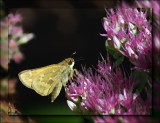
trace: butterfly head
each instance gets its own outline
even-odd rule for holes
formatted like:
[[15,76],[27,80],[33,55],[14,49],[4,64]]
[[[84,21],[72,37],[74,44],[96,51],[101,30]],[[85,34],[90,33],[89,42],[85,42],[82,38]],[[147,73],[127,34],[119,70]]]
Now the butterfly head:
[[72,69],[74,65],[74,63],[75,63],[73,58],[69,58],[65,59],[65,60]]

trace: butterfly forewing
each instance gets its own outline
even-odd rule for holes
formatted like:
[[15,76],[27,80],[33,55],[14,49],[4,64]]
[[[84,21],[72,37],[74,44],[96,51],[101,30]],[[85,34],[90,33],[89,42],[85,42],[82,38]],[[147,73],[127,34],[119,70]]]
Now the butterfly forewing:
[[26,87],[31,88],[32,88],[31,85],[34,77],[43,71],[51,67],[52,66],[46,66],[48,67],[43,67],[34,69],[26,70],[23,71],[18,74],[20,80]]
[[41,72],[37,75],[34,78],[32,82],[31,87],[39,94],[43,96],[46,96],[50,94],[51,93],[58,82],[61,82],[61,76],[60,78],[61,72],[57,72],[57,67],[61,67],[59,66],[52,66],[52,67]]

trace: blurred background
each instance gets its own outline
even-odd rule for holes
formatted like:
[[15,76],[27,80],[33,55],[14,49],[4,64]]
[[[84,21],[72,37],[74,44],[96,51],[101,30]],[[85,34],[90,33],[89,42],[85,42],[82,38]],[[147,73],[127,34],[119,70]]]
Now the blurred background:
[[[21,14],[23,19],[22,22],[24,32],[32,32],[35,36],[31,41],[24,45],[20,46],[20,50],[24,55],[25,58],[19,65],[12,61],[9,65],[9,77],[11,78],[18,77],[18,72],[28,69],[32,69],[58,63],[65,59],[65,58],[70,57],[72,53],[76,51],[76,55],[73,56],[74,59],[83,57],[81,58],[85,60],[75,62],[74,68],[81,71],[81,66],[92,67],[92,66],[96,67],[99,58],[101,60],[100,53],[106,58],[105,37],[100,36],[100,33],[105,33],[102,23],[102,18],[106,15],[105,11],[105,7],[112,7],[115,5],[115,1],[96,1],[84,2],[64,1],[53,1],[55,2],[39,0],[41,1],[28,1],[20,2],[21,1],[14,2],[10,1],[6,3],[8,7],[8,12],[19,13]],[[16,85],[16,89],[18,96],[15,102],[16,108],[24,115],[77,115],[70,110],[66,102],[64,87],[61,92],[57,99],[52,104],[50,95],[45,97],[38,95],[35,91],[30,89],[26,87],[18,80]]]

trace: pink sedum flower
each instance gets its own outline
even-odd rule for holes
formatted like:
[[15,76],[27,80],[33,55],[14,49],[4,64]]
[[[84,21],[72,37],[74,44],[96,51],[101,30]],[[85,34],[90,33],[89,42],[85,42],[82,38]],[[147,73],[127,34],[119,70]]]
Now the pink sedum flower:
[[69,100],[67,100],[67,103],[70,108],[72,111],[76,111],[77,109],[76,105],[71,101]]
[[153,43],[153,65],[155,69],[154,70],[154,76],[153,74],[154,81],[153,85],[154,89],[153,88],[154,94],[156,98],[153,98],[154,103],[153,108],[156,111],[160,109],[159,103],[160,105],[159,93],[160,93],[158,88],[160,87],[160,83],[159,85],[160,79],[159,75],[160,65],[160,56],[159,58],[160,50],[160,33],[159,35],[160,29],[160,1],[157,0],[153,1],[155,0],[150,1],[152,0],[138,0],[140,1],[135,1],[133,6],[130,7],[129,5],[124,2],[122,2],[122,6],[120,7],[125,8],[129,8],[133,7],[138,8],[152,8],[153,12],[154,13],[150,13],[153,18],[153,23],[152,21],[153,29],[153,41],[152,39]]
[[138,0],[140,1],[136,1],[136,5],[137,4],[139,8],[153,8],[154,12],[153,10],[153,13],[155,16],[160,16],[160,1],[156,0],[158,1],[154,0],[156,1],[147,0],[143,1],[145,0]]
[[124,8],[152,8],[153,12],[153,15],[152,12],[150,13],[152,17],[153,16],[153,24],[152,24],[154,29],[153,32],[153,46],[154,52],[153,50],[154,54],[153,53],[154,57],[158,57],[155,55],[159,55],[157,54],[160,53],[160,37],[159,33],[160,29],[159,26],[160,28],[160,1],[156,0],[140,0],[136,1],[133,1],[135,2],[131,5],[133,6],[131,6],[124,1],[123,0],[121,6],[119,6],[117,7]]
[[114,11],[113,9],[107,10],[107,17],[104,17],[103,25],[105,30],[108,34],[102,34],[102,36],[106,36],[108,44],[113,47],[120,52],[120,53],[129,58],[130,62],[135,65],[134,69],[142,69],[145,71],[151,68],[152,66],[152,30],[151,21],[147,19],[147,11],[151,12],[151,10],[150,9],[146,10],[142,9],[139,10],[135,8],[136,9],[129,8],[127,9],[119,8]]
[[23,54],[20,52],[19,47],[21,45],[26,43],[34,37],[34,35],[32,33],[26,34],[23,32],[23,29],[21,25],[20,24],[22,20],[22,16],[19,14],[15,14],[10,13],[6,18],[1,19],[0,23],[1,29],[0,31],[1,35],[1,45],[0,43],[1,51],[1,66],[5,69],[7,70],[8,68],[8,64],[10,60],[14,60],[16,63],[20,63],[20,62],[23,58]]
[[104,61],[98,63],[98,68],[94,75],[91,69],[87,70],[85,69],[83,70],[84,74],[80,73],[79,72],[78,77],[74,78],[76,79],[70,83],[66,89],[66,94],[68,99],[77,105],[80,105],[80,108],[83,113],[89,113],[92,115],[99,115],[97,114],[104,115],[149,115],[149,107],[151,106],[151,102],[143,101],[143,100],[138,94],[134,93],[133,92],[133,87],[134,83],[132,80],[132,75],[130,75],[128,79],[124,72],[123,73],[119,67],[114,67],[108,59],[108,64]]
[[16,63],[20,63],[22,58],[23,58],[23,54],[20,52],[16,52],[18,53],[14,53],[14,56],[13,54],[12,58]]

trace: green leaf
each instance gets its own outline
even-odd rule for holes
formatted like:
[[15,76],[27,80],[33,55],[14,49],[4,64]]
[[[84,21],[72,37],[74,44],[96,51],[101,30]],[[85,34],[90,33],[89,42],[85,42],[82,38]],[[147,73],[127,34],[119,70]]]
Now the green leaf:
[[115,52],[114,50],[110,49],[106,50],[108,51],[110,55],[114,56]]
[[116,49],[109,45],[107,40],[106,39],[105,45],[106,49],[110,55],[112,55],[113,58],[116,59],[115,66],[117,66],[121,64],[122,64],[122,63],[124,60],[124,56]]
[[124,56],[122,56],[118,58],[114,64],[116,65],[114,66],[117,66],[121,64],[124,60]]
[[108,41],[106,39],[105,44],[106,49],[108,47],[109,47]]
[[120,104],[120,108],[126,112],[127,112],[127,108],[125,106],[121,105]]
[[135,70],[133,74],[135,83],[136,81],[140,81],[135,85],[134,89],[134,93],[137,89],[139,93],[141,93],[145,86],[147,82],[147,77],[148,79],[147,74],[144,74],[146,73],[139,71],[141,70]]
[[108,44],[108,40],[106,40],[105,45],[106,49],[115,50],[113,46],[110,44]]
[[152,14],[149,10],[148,8],[147,13],[147,15],[149,19],[147,20],[152,20]]
[[114,59],[120,59],[118,58],[123,56],[118,52],[120,51],[115,50],[113,56]]
[[106,39],[105,45],[106,49],[110,55],[112,55],[114,59],[119,59],[119,57],[123,56],[119,51],[110,45],[109,45],[107,40]]

